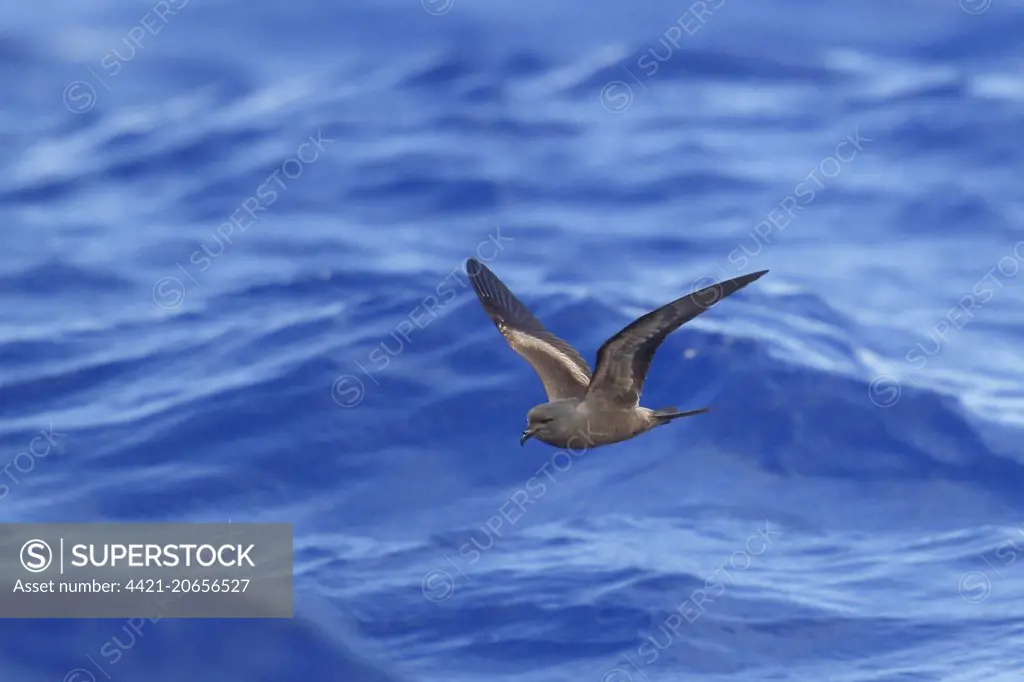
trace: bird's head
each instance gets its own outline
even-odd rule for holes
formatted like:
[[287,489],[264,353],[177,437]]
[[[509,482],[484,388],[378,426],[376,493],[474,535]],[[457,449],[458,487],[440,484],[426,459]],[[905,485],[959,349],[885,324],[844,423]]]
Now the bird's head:
[[571,414],[575,407],[575,401],[557,401],[536,406],[527,413],[527,427],[522,434],[520,441],[521,445],[531,438],[536,437],[543,442],[560,432],[571,418]]

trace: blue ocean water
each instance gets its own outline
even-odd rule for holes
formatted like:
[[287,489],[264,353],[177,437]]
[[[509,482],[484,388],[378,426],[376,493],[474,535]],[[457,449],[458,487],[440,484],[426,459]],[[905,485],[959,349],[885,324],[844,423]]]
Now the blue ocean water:
[[[294,523],[296,614],[294,620],[160,620],[130,627],[126,620],[6,620],[0,627],[2,680],[254,680],[616,682],[771,680],[853,682],[1020,680],[1024,529],[1022,302],[1024,129],[1024,7],[1014,0],[571,2],[165,0],[125,3],[32,2],[4,6],[0,31],[0,241],[0,521],[269,521]],[[576,454],[518,440],[528,408],[544,400],[539,381],[485,318],[461,271],[466,257],[480,257],[551,327],[592,361],[601,342],[639,314],[709,282],[767,267],[769,275],[670,336],[655,358],[643,404],[715,410],[617,445]]]

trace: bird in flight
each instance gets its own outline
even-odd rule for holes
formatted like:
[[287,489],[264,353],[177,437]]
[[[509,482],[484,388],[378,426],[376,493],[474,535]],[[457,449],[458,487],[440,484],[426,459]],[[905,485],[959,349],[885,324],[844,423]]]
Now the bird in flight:
[[530,363],[542,382],[549,401],[529,409],[526,428],[519,439],[522,446],[530,437],[556,447],[590,448],[623,441],[679,418],[708,412],[710,408],[682,411],[672,408],[653,410],[639,405],[642,389],[653,356],[668,334],[703,313],[712,305],[760,278],[769,271],[763,270],[705,287],[642,316],[605,341],[598,351],[596,370],[592,373],[587,363],[573,347],[547,330],[491,270],[471,257],[465,265],[471,284],[486,313],[512,348]]

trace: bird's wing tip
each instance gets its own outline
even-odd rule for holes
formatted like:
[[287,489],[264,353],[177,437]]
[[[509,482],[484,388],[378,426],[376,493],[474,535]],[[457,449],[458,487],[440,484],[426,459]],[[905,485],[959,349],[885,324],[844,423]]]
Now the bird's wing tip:
[[764,270],[756,271],[745,276],[743,276],[743,280],[744,278],[748,284],[758,280],[768,273],[770,271],[766,269]]

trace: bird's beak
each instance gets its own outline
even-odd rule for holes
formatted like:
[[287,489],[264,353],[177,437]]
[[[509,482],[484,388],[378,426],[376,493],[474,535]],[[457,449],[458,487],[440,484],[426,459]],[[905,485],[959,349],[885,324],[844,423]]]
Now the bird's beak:
[[527,428],[521,435],[520,441],[521,447],[529,438],[533,437],[534,433],[531,429]]

